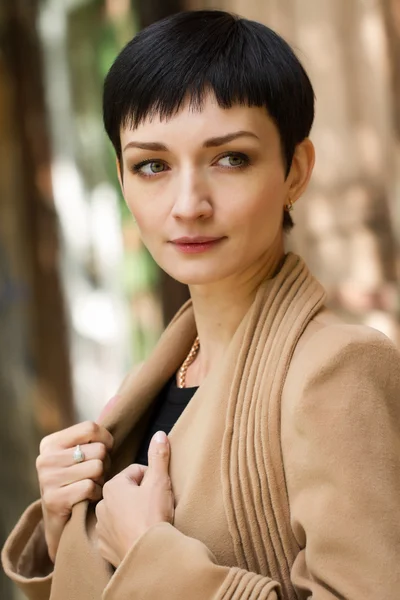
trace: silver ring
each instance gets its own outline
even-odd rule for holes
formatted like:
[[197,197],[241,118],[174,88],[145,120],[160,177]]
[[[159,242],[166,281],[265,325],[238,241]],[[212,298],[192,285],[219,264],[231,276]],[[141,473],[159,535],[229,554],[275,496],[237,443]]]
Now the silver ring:
[[85,455],[81,449],[79,444],[78,444],[75,449],[73,454],[73,458],[75,463],[80,463],[84,461],[85,459]]

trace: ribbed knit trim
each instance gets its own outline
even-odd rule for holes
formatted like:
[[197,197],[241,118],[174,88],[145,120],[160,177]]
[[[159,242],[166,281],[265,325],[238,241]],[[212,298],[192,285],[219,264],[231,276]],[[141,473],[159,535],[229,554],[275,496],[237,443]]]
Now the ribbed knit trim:
[[268,600],[271,596],[271,591],[275,589],[278,597],[280,588],[276,581],[268,580],[261,575],[257,576],[256,574],[237,568],[232,568],[221,589],[216,600]]
[[289,253],[279,273],[260,287],[253,305],[246,319],[246,326],[230,391],[226,430],[224,436],[222,454],[222,479],[228,523],[233,542],[237,563],[241,568],[268,576],[280,582],[282,586],[282,597],[286,600],[295,600],[297,596],[290,580],[290,571],[299,548],[290,527],[289,505],[284,472],[281,445],[281,395],[287,372],[296,344],[308,323],[323,305],[326,294],[321,286],[313,277],[300,257]]

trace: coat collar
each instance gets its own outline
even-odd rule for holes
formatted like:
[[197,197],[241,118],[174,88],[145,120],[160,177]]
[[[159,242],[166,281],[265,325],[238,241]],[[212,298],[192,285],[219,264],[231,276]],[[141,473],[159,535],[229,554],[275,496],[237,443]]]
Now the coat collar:
[[[178,312],[164,332],[152,353],[138,371],[129,373],[118,392],[118,400],[109,412],[99,422],[110,431],[114,438],[113,456],[116,454],[129,433],[142,417],[159,392],[169,379],[177,370],[185,359],[192,345],[197,333],[192,304],[189,299]],[[277,295],[283,281],[290,279],[290,273],[300,264],[306,269],[304,264],[299,257],[292,253],[288,252],[279,271],[273,278],[267,279],[260,285],[253,304],[244,317],[231,341],[226,357],[228,362],[237,360],[242,338],[246,329],[254,320],[258,320],[259,306],[265,303],[270,295]],[[213,369],[207,379],[214,380],[218,373]]]

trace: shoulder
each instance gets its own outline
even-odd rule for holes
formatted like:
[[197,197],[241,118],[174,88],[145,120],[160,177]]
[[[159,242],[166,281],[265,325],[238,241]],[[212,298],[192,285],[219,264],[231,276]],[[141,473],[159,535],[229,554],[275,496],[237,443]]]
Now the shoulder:
[[304,469],[310,468],[325,456],[320,472],[321,478],[329,462],[340,455],[335,467],[331,465],[334,473],[339,464],[348,468],[351,461],[361,470],[365,468],[365,461],[372,450],[381,447],[383,456],[389,457],[400,456],[400,435],[399,431],[400,415],[400,355],[398,349],[384,334],[367,326],[346,324],[336,321],[320,327],[310,335],[291,363],[283,389],[281,408],[281,444],[286,473],[289,479]]
[[335,366],[342,361],[351,359],[351,363],[362,363],[369,360],[377,360],[376,367],[385,367],[385,362],[381,362],[382,359],[398,362],[400,358],[400,353],[392,341],[379,331],[370,327],[363,325],[345,323],[325,308],[309,324],[298,342],[289,368],[288,377],[298,378],[300,374],[306,375],[311,372],[315,372],[327,365]]
[[399,404],[398,399],[400,392],[400,353],[394,344],[383,333],[363,325],[346,324],[327,312],[311,323],[304,333],[293,355],[284,386],[282,398],[282,409],[285,414],[299,415],[302,411],[308,412],[310,408],[314,411],[334,410],[336,414],[349,411],[352,404],[356,405],[358,410],[377,410],[377,398],[381,397],[380,407],[384,404]]

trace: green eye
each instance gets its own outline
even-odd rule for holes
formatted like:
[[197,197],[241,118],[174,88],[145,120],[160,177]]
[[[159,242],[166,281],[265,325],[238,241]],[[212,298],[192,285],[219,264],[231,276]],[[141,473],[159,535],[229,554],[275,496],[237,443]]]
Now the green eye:
[[154,161],[150,163],[149,164],[149,165],[151,172],[155,173],[159,173],[163,171],[165,165],[161,162]]
[[238,169],[246,166],[249,164],[249,160],[247,156],[237,153],[232,153],[226,155],[222,157],[218,160],[218,165],[227,168]]
[[132,169],[134,173],[147,177],[151,177],[154,175],[162,173],[168,169],[166,164],[162,161],[158,160],[146,160],[134,165]]
[[232,167],[233,165],[233,167],[242,165],[243,161],[242,157],[238,156],[230,156],[228,157],[229,163]]

